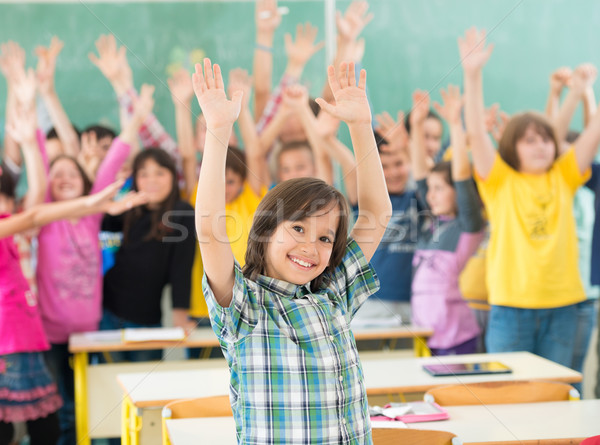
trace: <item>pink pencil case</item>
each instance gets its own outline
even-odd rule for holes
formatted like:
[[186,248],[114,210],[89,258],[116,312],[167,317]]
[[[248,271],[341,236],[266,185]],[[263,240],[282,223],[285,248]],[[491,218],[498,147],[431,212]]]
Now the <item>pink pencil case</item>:
[[371,421],[401,421],[407,423],[411,423],[433,421],[450,419],[447,411],[434,402],[423,402],[418,401],[406,403],[391,403],[381,408],[375,407],[371,408]]

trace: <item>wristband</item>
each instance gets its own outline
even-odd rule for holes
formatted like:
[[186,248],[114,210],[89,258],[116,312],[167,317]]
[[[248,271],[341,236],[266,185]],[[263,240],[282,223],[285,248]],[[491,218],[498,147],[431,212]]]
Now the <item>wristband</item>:
[[258,43],[255,45],[255,49],[264,51],[272,53],[273,52],[273,48],[265,45],[259,44]]

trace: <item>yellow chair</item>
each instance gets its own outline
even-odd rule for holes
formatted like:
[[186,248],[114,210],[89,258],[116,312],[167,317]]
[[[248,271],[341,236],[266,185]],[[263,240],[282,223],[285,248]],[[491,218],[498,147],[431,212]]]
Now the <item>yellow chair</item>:
[[171,445],[166,427],[166,420],[171,419],[199,417],[228,417],[233,415],[230,403],[229,396],[213,396],[208,397],[189,399],[185,399],[174,401],[166,405],[162,411],[162,441],[163,445]]
[[511,382],[487,382],[458,385],[449,385],[433,388],[425,393],[424,400],[430,402],[434,402],[442,406],[463,405],[498,404],[545,402],[549,401],[580,400],[580,394],[574,387],[565,383],[541,381],[513,381]]
[[435,431],[411,429],[399,429],[377,428],[372,429],[373,444],[378,445],[460,445],[461,441],[452,433],[443,431]]

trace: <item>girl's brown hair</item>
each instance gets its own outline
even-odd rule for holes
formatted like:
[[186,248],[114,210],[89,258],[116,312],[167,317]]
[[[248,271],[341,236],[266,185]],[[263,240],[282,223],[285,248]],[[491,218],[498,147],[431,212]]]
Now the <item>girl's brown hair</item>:
[[82,178],[83,184],[83,197],[89,194],[91,190],[93,185],[91,181],[86,173],[82,167],[74,157],[64,154],[60,154],[52,160],[49,166],[50,171],[55,163],[63,159],[66,159],[72,162],[76,167]]
[[258,275],[265,273],[267,248],[272,236],[279,224],[285,221],[298,221],[330,209],[338,209],[340,213],[331,256],[328,264],[324,272],[312,281],[311,288],[316,290],[325,283],[328,277],[341,262],[344,256],[347,242],[349,209],[344,196],[337,190],[320,179],[312,178],[297,178],[280,183],[268,193],[258,206],[249,235],[248,244],[243,271],[244,276],[254,281]]
[[[134,159],[132,171],[133,181],[133,190],[138,192],[137,177],[139,171],[145,164],[148,160],[152,160],[160,166],[169,170],[172,176],[171,190],[168,196],[159,204],[158,208],[151,211],[151,227],[143,241],[155,240],[160,241],[167,235],[170,230],[162,221],[164,214],[168,211],[172,210],[179,199],[179,189],[177,181],[177,175],[175,162],[170,155],[163,150],[158,148],[148,148],[140,152]],[[137,220],[143,216],[144,209],[141,205],[126,212],[124,218],[123,243],[127,243],[129,232]]]
[[532,126],[537,133],[544,138],[551,139],[555,147],[555,154],[554,159],[557,159],[559,155],[559,144],[552,124],[541,114],[530,112],[515,115],[507,124],[498,145],[498,153],[507,164],[517,171],[521,169],[516,148],[517,141],[521,139],[525,134],[528,128]]

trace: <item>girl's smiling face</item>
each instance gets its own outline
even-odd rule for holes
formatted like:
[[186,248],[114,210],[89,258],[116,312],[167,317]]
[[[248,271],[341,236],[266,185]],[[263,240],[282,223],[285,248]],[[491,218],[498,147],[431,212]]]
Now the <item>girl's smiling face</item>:
[[151,208],[156,206],[163,202],[171,193],[173,185],[173,175],[169,169],[160,165],[153,158],[148,158],[142,165],[136,173],[135,181],[137,186],[137,190],[145,193],[148,197],[148,207]]
[[530,125],[523,136],[516,143],[516,151],[519,162],[519,171],[524,173],[535,174],[542,174],[548,171],[551,167],[555,159],[556,148],[554,142],[551,137],[541,134],[536,129],[534,125]]
[[316,215],[310,216],[298,221],[286,220],[279,224],[268,242],[266,254],[266,276],[298,285],[305,285],[322,274],[328,265],[330,260],[340,217],[337,205],[324,210]]
[[456,216],[456,193],[454,188],[447,181],[442,173],[438,172],[431,172],[427,178],[428,191],[426,197],[427,202],[430,207],[432,213],[436,216],[443,216],[452,218]]
[[62,201],[77,198],[84,194],[84,181],[80,171],[74,160],[67,158],[62,158],[57,160],[53,163],[49,173],[49,185],[52,198],[55,201]]

